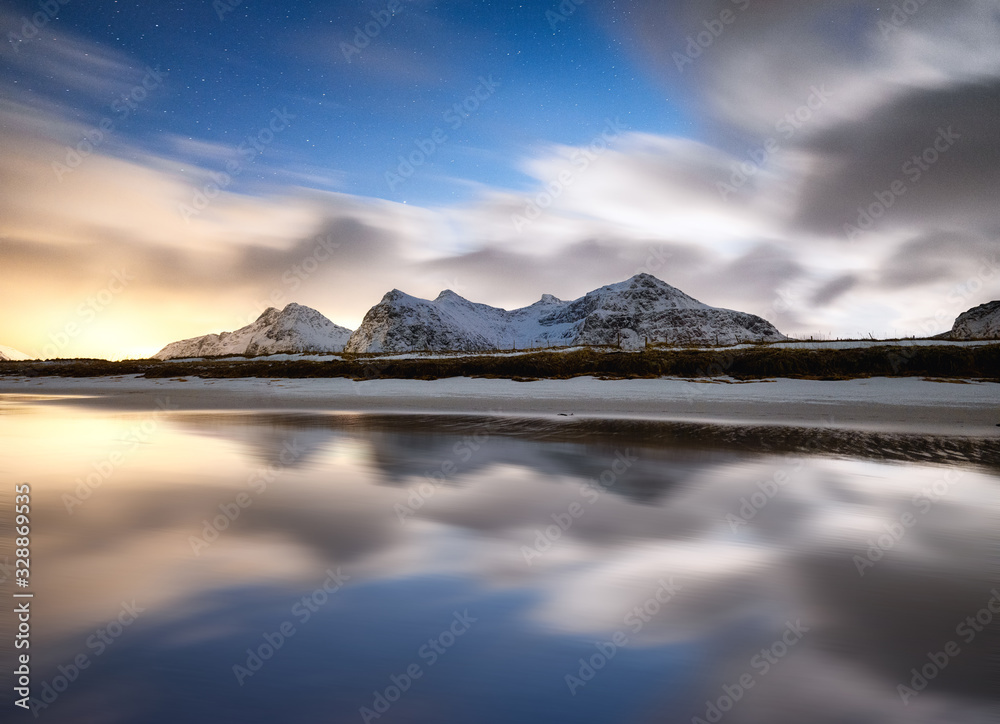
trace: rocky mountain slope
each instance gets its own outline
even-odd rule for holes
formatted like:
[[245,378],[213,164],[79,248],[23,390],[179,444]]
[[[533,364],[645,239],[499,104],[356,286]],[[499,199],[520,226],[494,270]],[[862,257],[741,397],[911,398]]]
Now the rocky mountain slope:
[[967,339],[1000,339],[1000,301],[991,301],[971,309],[958,316],[951,331],[941,336],[950,339],[958,340]]
[[283,353],[330,353],[342,351],[352,332],[332,322],[316,310],[292,302],[280,311],[275,308],[268,308],[254,323],[233,332],[224,332],[170,343],[153,357],[159,359],[227,355],[244,355],[253,356]]
[[453,350],[474,352],[501,349],[580,345],[618,345],[629,349],[643,346],[646,341],[680,344],[733,344],[757,341],[778,341],[786,338],[764,319],[750,314],[708,306],[649,274],[639,274],[626,281],[602,287],[570,302],[547,295],[528,307],[510,311],[472,302],[448,290],[433,300],[423,300],[394,289],[367,313],[360,327],[351,336],[344,351],[359,353],[402,352],[418,350]]

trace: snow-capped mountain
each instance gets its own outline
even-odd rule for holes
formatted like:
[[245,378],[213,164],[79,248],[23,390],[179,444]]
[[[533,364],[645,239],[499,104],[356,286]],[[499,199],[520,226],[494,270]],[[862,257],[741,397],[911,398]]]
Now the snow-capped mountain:
[[316,310],[291,302],[281,311],[269,307],[254,323],[233,332],[224,332],[170,343],[153,357],[159,359],[227,355],[243,355],[254,356],[283,353],[329,353],[342,351],[351,334],[351,330],[336,325]]
[[0,345],[0,361],[21,361],[30,359],[29,356],[11,347]]
[[1000,301],[992,301],[973,308],[958,316],[951,331],[942,336],[955,340],[968,339],[1000,339]]
[[360,327],[352,334],[344,351],[357,353],[400,352],[419,350],[445,350],[476,351],[547,346],[608,345],[636,348],[648,341],[681,344],[732,344],[756,341],[775,341],[786,339],[769,322],[755,315],[708,306],[649,274],[639,274],[626,281],[602,287],[574,301],[562,301],[548,294],[528,307],[510,311],[472,302],[450,291],[444,291],[433,301],[414,297],[394,289],[367,313]]

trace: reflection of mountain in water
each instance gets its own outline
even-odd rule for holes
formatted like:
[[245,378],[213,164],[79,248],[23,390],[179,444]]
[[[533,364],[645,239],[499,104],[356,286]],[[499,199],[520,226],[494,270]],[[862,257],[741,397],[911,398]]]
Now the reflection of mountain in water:
[[[183,414],[175,417],[189,432],[237,441],[262,463],[279,465],[289,449],[297,452],[288,468],[302,467],[343,438],[363,440],[369,451],[369,463],[380,471],[387,484],[406,484],[411,477],[443,476],[446,484],[459,484],[461,477],[495,465],[525,466],[543,474],[570,473],[594,481],[622,466],[622,458],[630,458],[637,447],[643,450],[616,491],[639,500],[651,500],[696,469],[724,464],[745,453],[844,455],[885,461],[981,464],[1000,469],[1000,439],[989,439],[817,428],[733,425],[619,419],[490,417],[461,415],[256,414],[212,412]],[[531,443],[543,440],[554,444],[539,446]]]
[[[368,448],[367,463],[380,473],[380,482],[403,487],[428,478],[447,486],[462,485],[462,478],[495,466],[525,467],[543,476],[575,476],[636,501],[652,502],[699,470],[733,462],[746,454],[709,448],[697,449],[672,443],[666,436],[655,446],[652,438],[640,449],[623,438],[619,446],[585,425],[578,427],[535,421],[476,418],[461,416],[357,416],[301,414],[297,415],[259,415],[207,413],[178,416],[187,431],[236,441],[261,463],[280,465],[282,454],[290,449],[302,452],[291,468],[302,467],[344,439],[354,438]],[[537,437],[556,437],[560,440],[546,445],[537,444]]]
[[[58,721],[86,721],[96,702],[115,702],[119,721],[174,722],[183,704],[199,724],[225,711],[246,722],[349,720],[415,658],[419,646],[445,629],[457,608],[481,619],[392,711],[400,720],[493,724],[689,722],[730,683],[751,672],[758,683],[725,723],[978,722],[995,697],[996,622],[978,632],[911,707],[903,708],[895,687],[957,635],[956,624],[983,611],[1000,582],[997,560],[1000,501],[996,477],[968,465],[878,464],[872,458],[919,459],[924,449],[938,463],[995,454],[995,442],[986,441],[977,454],[970,442],[798,430],[575,420],[406,416],[189,414],[172,417],[187,434],[150,439],[159,457],[137,456],[70,517],[56,496],[38,495],[32,509],[39,522],[33,549],[42,570],[64,573],[38,579],[48,621],[69,621],[88,596],[101,613],[63,627],[40,627],[39,680],[51,681],[125,596],[137,598],[145,613],[56,705]],[[277,461],[289,446],[306,451],[198,556],[187,545],[246,488],[247,471]],[[615,631],[625,629],[630,642],[580,696],[572,697],[561,683]],[[287,620],[299,631],[241,688],[231,670]],[[765,677],[747,665],[799,618],[810,630]],[[396,513],[423,475],[454,459],[457,472],[405,521]],[[580,494],[580,483],[598,478],[624,450],[637,450],[638,461],[593,505]],[[304,623],[291,608],[322,584],[332,566],[352,577]],[[622,617],[650,598],[665,577],[681,585],[677,594],[637,632]],[[856,561],[906,512],[918,518],[901,540],[885,544],[874,566],[860,576]],[[533,561],[522,553],[575,504],[585,511]],[[945,491],[923,512],[913,497],[942,483]],[[745,500],[771,489],[767,503],[744,514]],[[820,451],[814,456],[762,454],[766,451]],[[469,442],[482,445],[463,461]]]

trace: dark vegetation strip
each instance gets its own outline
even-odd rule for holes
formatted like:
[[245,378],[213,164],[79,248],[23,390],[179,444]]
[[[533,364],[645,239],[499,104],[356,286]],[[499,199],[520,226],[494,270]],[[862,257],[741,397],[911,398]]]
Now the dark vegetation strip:
[[1000,343],[974,347],[889,345],[866,348],[840,349],[796,349],[757,347],[729,350],[676,350],[652,349],[629,353],[588,349],[570,352],[540,352],[508,357],[482,355],[448,358],[423,358],[388,360],[366,355],[328,361],[289,360],[277,361],[226,358],[203,361],[162,362],[155,360],[110,361],[86,359],[51,362],[0,362],[0,375],[88,377],[126,375],[142,375],[149,378],[176,378],[180,377],[227,378],[254,377],[280,378],[343,377],[362,380],[382,378],[413,379],[435,379],[453,377],[494,377],[521,380],[591,376],[608,378],[701,377],[730,376],[741,380],[779,377],[830,380],[880,376],[912,376],[946,378],[971,378],[1000,380]]

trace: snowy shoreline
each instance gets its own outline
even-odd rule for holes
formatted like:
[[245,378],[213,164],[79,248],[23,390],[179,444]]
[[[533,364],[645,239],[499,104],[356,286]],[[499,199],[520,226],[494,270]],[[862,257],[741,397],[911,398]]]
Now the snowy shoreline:
[[90,378],[0,377],[0,406],[6,395],[37,396],[42,403],[73,404],[125,410],[153,409],[166,398],[174,410],[303,411],[471,414],[498,413],[523,417],[568,416],[613,419],[618,418],[737,425],[759,425],[1000,438],[1000,383],[971,381],[938,382],[916,378],[876,378],[834,381],[783,379],[742,382],[721,378],[690,380],[672,378],[617,380],[600,380],[590,377],[522,382],[503,379],[451,378],[428,381],[397,379],[358,381],[343,378],[277,379],[149,379],[138,376]]
[[[660,351],[719,351],[724,352],[747,349],[796,349],[829,350],[865,349],[880,347],[976,347],[997,344],[998,339],[973,340],[914,339],[896,340],[792,340],[779,342],[707,346],[691,345],[654,345],[652,349]],[[460,351],[444,352],[421,351],[364,355],[358,358],[375,362],[417,359],[458,359],[471,356],[496,357],[524,356],[539,353],[571,353],[587,349],[631,353],[641,352],[641,348],[619,350],[613,347],[575,345],[566,347],[531,347],[524,349],[502,351],[464,352]],[[213,357],[209,356],[175,357],[159,360],[163,362],[178,363],[216,361],[326,361],[347,359],[352,356],[336,353],[304,353],[296,354],[285,353],[251,356]]]

